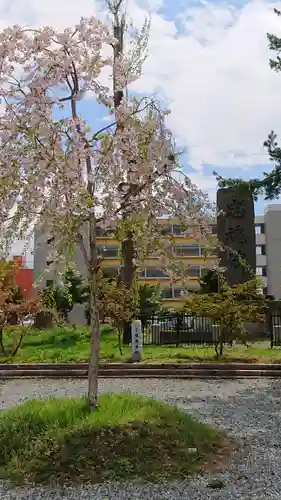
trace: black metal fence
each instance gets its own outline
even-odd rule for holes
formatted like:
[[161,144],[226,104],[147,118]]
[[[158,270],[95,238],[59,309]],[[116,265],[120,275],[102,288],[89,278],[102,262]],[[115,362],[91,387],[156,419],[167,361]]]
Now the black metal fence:
[[280,346],[281,346],[281,309],[277,309],[279,310],[275,310],[269,311],[268,316],[268,328],[270,335],[270,339],[271,347]]
[[[184,314],[166,314],[152,317],[144,322],[143,320],[143,345],[169,345],[192,344],[199,344],[214,345],[219,342],[219,338],[220,330],[218,325],[214,325],[212,320],[209,318],[198,316],[192,316]],[[225,344],[232,344],[231,339],[224,339]]]
[[[194,316],[181,313],[166,314],[158,315],[142,321],[143,335],[143,345],[174,345],[187,344],[194,345],[216,345],[220,339],[220,330],[219,326],[214,324],[213,319],[200,316]],[[270,347],[277,347],[281,346],[281,302],[279,307],[268,307],[266,322],[262,326],[262,330],[258,333],[250,333],[244,338],[250,342],[265,341],[270,342]],[[232,345],[231,333],[228,338],[223,338],[223,343],[227,345]]]

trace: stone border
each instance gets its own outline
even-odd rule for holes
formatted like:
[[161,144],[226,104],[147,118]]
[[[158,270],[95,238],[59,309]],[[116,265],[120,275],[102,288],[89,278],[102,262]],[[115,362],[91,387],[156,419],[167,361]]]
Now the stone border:
[[[177,379],[200,378],[247,378],[270,377],[281,377],[281,364],[220,363],[173,364],[167,364],[123,363],[101,364],[99,370],[99,377],[124,378],[173,378]],[[88,363],[62,364],[49,364],[0,364],[0,379],[20,378],[25,377],[31,378],[35,377],[54,378],[87,378],[88,374]]]

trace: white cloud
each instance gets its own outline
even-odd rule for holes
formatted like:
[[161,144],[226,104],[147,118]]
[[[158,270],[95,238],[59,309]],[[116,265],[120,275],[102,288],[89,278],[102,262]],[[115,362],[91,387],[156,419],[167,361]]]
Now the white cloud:
[[[277,4],[255,1],[237,7],[226,3],[220,4],[202,1],[178,13],[174,19],[168,20],[168,7],[172,0],[166,0],[166,16],[157,11],[163,4],[163,0],[129,0],[129,12],[138,26],[149,11],[152,15],[152,25],[149,46],[149,58],[145,64],[143,76],[134,86],[135,90],[146,93],[159,91],[168,103],[171,110],[169,125],[181,144],[188,147],[190,165],[199,170],[197,178],[209,188],[211,177],[204,181],[201,168],[202,163],[212,164],[216,167],[236,166],[242,169],[267,162],[267,156],[261,145],[272,127],[281,132],[280,122],[281,108],[281,75],[277,75],[270,70],[268,64],[269,54],[266,32],[281,34],[281,20],[271,11]],[[78,21],[81,15],[86,16],[97,13],[102,8],[91,0],[81,0],[77,2],[66,0],[49,0],[43,3],[36,0],[6,0],[0,9],[0,26],[17,23],[38,25],[49,24],[61,29]]]
[[[171,111],[168,122],[180,145],[188,148],[190,164],[196,169],[189,174],[192,181],[209,192],[211,199],[215,199],[216,183],[214,177],[204,175],[203,163],[212,164],[214,168],[235,167],[234,175],[241,176],[245,168],[254,176],[256,165],[267,163],[268,157],[261,145],[272,128],[281,134],[281,76],[271,71],[268,62],[270,54],[266,37],[267,32],[281,35],[281,19],[273,14],[273,7],[281,8],[281,4],[262,1],[253,1],[237,6],[227,3],[216,3],[203,0],[186,7],[172,19],[168,12],[173,0],[166,0],[165,4],[166,12],[158,11],[164,5],[164,0],[128,0],[130,14],[136,25],[140,27],[146,14],[151,13],[152,22],[149,46],[149,57],[145,64],[142,78],[134,84],[134,89],[142,93],[154,93],[158,91],[168,104]],[[82,16],[101,15],[105,18],[105,9],[94,0],[49,0],[44,2],[36,0],[2,0],[0,4],[0,29],[10,24],[18,24],[38,26],[48,24],[60,29],[75,24]],[[23,243],[18,241],[13,248],[13,253],[22,253]]]
[[63,0],[49,0],[45,1],[31,0],[4,0],[4,6],[1,1],[0,12],[0,17],[2,20],[2,26],[19,23],[19,24],[36,26],[51,25],[58,29],[73,25],[79,20],[81,16],[90,16],[94,14],[94,2],[91,0],[81,0],[77,1]]
[[191,179],[192,183],[200,187],[200,189],[204,192],[208,192],[209,199],[212,201],[216,201],[217,182],[214,176],[206,175],[204,175],[204,173],[203,169],[202,169],[196,171],[188,172],[188,177]]
[[171,112],[169,123],[173,131],[189,149],[190,162],[194,168],[199,168],[203,162],[222,167],[238,166],[242,168],[248,168],[260,163],[266,163],[268,159],[262,145],[269,131],[273,128],[280,131],[281,97],[281,75],[274,74],[269,68],[269,52],[266,32],[281,34],[281,19],[272,13],[273,6],[279,5],[254,1],[240,8],[203,2],[197,6],[181,13],[182,33],[174,36],[175,22],[164,21],[158,14],[153,15],[153,24],[150,48],[150,57],[146,64],[143,77],[135,86],[138,90],[151,91],[157,86],[167,98]]

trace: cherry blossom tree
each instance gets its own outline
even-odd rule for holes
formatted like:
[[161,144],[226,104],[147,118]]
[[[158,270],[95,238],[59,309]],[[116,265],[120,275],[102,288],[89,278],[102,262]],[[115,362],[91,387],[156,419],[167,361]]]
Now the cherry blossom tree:
[[[127,90],[132,82],[140,76],[142,59],[140,55],[142,32],[136,38],[136,50],[126,53],[118,49],[121,42],[112,35],[109,27],[94,17],[83,19],[76,25],[59,33],[49,26],[38,29],[25,28],[17,25],[4,29],[0,35],[0,96],[2,113],[0,123],[0,224],[10,238],[18,237],[35,223],[41,225],[48,240],[53,267],[63,274],[66,263],[78,246],[82,253],[87,267],[90,292],[90,319],[92,335],[90,352],[88,397],[91,410],[97,407],[100,330],[98,299],[98,278],[101,262],[97,246],[97,228],[112,229],[113,225],[128,230],[132,224],[143,230],[134,231],[134,239],[141,235],[140,248],[149,248],[148,242],[160,217],[170,215],[203,228],[209,207],[206,197],[182,174],[180,178],[177,172],[177,157],[172,136],[165,124],[167,113],[151,98],[134,98]],[[94,130],[80,112],[79,103],[85,99],[89,108],[93,100],[104,108],[113,121],[100,130]],[[109,72],[111,78],[105,83],[105,75]],[[165,248],[158,254],[164,256]],[[117,93],[120,98],[116,106]]]

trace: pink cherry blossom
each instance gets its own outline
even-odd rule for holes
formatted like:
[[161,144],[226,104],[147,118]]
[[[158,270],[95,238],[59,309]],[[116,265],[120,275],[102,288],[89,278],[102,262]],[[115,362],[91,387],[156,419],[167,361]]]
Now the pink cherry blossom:
[[[37,30],[27,29],[16,25],[5,29],[0,34],[0,103],[4,107],[0,121],[0,230],[11,237],[17,237],[34,223],[41,225],[45,233],[54,237],[50,246],[54,265],[59,271],[78,244],[90,275],[93,346],[98,353],[99,321],[97,309],[97,272],[99,264],[96,237],[97,225],[110,230],[113,222],[122,229],[122,217],[126,212],[127,224],[134,226],[134,243],[140,259],[158,247],[159,265],[167,266],[167,260],[173,257],[171,247],[161,247],[157,218],[172,215],[187,224],[200,224],[200,232],[195,236],[203,241],[207,233],[206,215],[210,215],[213,209],[205,196],[184,174],[179,182],[173,137],[164,123],[169,110],[164,110],[151,98],[134,99],[126,92],[118,108],[114,110],[113,89],[124,89],[140,75],[141,63],[120,52],[117,58],[105,57],[104,46],[115,46],[117,42],[106,25],[94,17],[87,19],[82,18],[77,25],[58,33],[49,26]],[[113,116],[113,122],[100,131],[91,131],[91,126],[79,115],[77,104],[86,98],[89,109],[93,102],[89,96],[94,96]],[[112,80],[107,86],[101,83],[101,72],[112,69]],[[184,271],[174,261],[167,271],[171,276]],[[54,119],[62,110],[64,118]],[[12,207],[16,208],[11,218]]]

